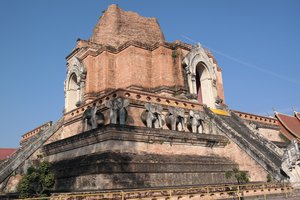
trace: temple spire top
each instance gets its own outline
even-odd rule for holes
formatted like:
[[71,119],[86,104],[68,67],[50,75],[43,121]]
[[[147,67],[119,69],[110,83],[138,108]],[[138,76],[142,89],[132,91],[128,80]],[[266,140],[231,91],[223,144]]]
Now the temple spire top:
[[135,41],[148,44],[153,44],[159,42],[164,42],[164,36],[156,19],[157,18],[149,18],[141,16],[134,12],[129,11],[125,11],[118,7],[118,6],[114,4],[109,6],[107,10],[103,14],[95,27],[92,35],[89,41],[104,45],[108,45],[112,46],[117,47],[129,41]]

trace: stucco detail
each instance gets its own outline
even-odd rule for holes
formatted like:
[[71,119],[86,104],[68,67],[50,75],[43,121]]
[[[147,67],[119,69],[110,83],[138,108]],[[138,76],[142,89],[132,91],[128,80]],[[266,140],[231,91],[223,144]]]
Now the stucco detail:
[[77,57],[74,57],[70,60],[67,73],[67,77],[65,81],[65,111],[69,111],[74,109],[78,106],[82,104],[84,101],[84,94],[86,75],[86,69],[83,64]]
[[216,104],[217,96],[216,81],[217,79],[216,68],[211,60],[208,56],[203,48],[199,43],[198,45],[193,48],[186,56],[183,61],[183,63],[186,67],[185,68],[187,78],[189,93],[193,96],[197,96],[196,75],[198,66],[201,65],[202,69],[204,67],[200,77],[202,92],[203,104],[205,104],[209,107],[214,108],[216,107],[215,102]]
[[292,140],[290,145],[287,148],[282,158],[282,162],[281,166],[283,171],[289,176],[289,182],[292,183],[293,187],[298,188],[300,187],[300,153],[297,141],[296,139]]

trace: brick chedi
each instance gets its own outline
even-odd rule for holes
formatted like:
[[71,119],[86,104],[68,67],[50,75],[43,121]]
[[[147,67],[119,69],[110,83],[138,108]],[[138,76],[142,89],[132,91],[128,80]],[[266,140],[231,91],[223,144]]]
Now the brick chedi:
[[[22,143],[22,148],[18,149],[14,155],[0,165],[0,190],[12,193],[16,184],[29,165],[36,163],[41,158],[52,163],[56,179],[55,192],[71,192],[94,191],[108,189],[183,187],[237,182],[234,178],[226,178],[225,174],[237,166],[250,176],[250,181],[258,182],[265,181],[268,174],[278,181],[288,181],[288,176],[281,172],[289,166],[289,154],[298,159],[297,146],[294,142],[288,149],[293,150],[292,154],[286,152],[269,140],[268,134],[276,135],[275,139],[281,143],[275,119],[228,110],[225,103],[221,69],[211,52],[198,44],[193,46],[179,41],[166,42],[156,19],[139,16],[137,13],[124,11],[115,5],[111,5],[103,14],[96,26],[90,39],[86,40],[79,39],[74,49],[67,57],[67,74],[65,82],[65,109],[62,118],[57,122],[26,136]],[[281,157],[285,158],[282,166]],[[16,176],[12,172],[18,172]]]
[[[169,96],[181,96],[183,98],[192,90],[192,94],[196,99],[198,90],[209,95],[198,95],[201,103],[207,104],[211,107],[215,107],[215,101],[219,98],[224,104],[224,96],[221,69],[217,64],[211,53],[202,48],[196,48],[191,52],[192,46],[178,41],[171,43],[165,42],[163,34],[155,18],[150,18],[142,17],[135,13],[123,11],[115,5],[111,5],[100,19],[94,30],[92,37],[87,41],[83,40],[79,40],[75,49],[67,58],[68,64],[68,74],[65,85],[66,99],[66,106],[65,111],[69,111],[84,103],[89,102],[99,97],[99,95],[114,89],[127,89],[153,92]],[[195,84],[196,78],[202,81],[202,86]],[[195,56],[199,63],[189,63]],[[183,60],[189,52],[191,56]],[[201,87],[209,88],[201,91]],[[186,83],[184,79],[188,80]]]

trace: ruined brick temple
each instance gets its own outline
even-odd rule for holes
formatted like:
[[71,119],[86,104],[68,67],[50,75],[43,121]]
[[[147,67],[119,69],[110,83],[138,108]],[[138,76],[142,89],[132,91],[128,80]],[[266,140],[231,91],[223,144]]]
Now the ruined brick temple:
[[[199,44],[195,45],[187,44],[180,41],[167,42],[156,19],[143,17],[131,11],[124,11],[115,5],[111,5],[103,14],[93,31],[92,36],[87,40],[78,39],[76,45],[67,58],[67,75],[65,81],[65,107],[63,116],[55,123],[49,122],[23,135],[21,141],[21,147],[12,155],[0,163],[0,192],[5,193],[13,193],[19,180],[29,166],[40,160],[50,161],[57,180],[53,192],[76,192],[118,189],[180,187],[232,183],[237,181],[233,178],[226,178],[225,173],[236,167],[248,173],[251,182],[266,182],[269,175],[276,182],[296,183],[299,179],[298,170],[299,150],[297,144],[298,135],[282,131],[281,124],[277,118],[261,116],[234,110],[227,108],[224,93],[221,68],[210,51]],[[290,145],[285,140],[293,141]]]

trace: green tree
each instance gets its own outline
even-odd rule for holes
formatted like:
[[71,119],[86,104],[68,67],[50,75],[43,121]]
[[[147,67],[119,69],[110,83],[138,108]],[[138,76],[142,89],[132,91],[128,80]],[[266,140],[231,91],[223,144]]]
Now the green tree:
[[289,142],[290,140],[282,133],[280,133],[279,136],[284,142]]
[[234,177],[238,183],[239,184],[244,184],[249,182],[249,177],[247,173],[248,172],[242,171],[240,171],[239,168],[236,167],[231,170],[233,171],[227,171],[225,175],[227,179],[232,178],[230,177]]
[[[233,171],[227,171],[225,174],[225,175],[227,179],[233,177],[235,178],[239,185],[244,184],[249,182],[249,178],[248,173],[244,171],[240,171],[238,167],[236,167],[231,170]],[[242,200],[244,199],[243,194],[242,195],[242,196],[238,198]],[[240,189],[244,188],[244,186],[237,186],[237,188],[241,188]]]
[[50,164],[50,163],[44,161],[40,163],[37,167],[29,167],[27,171],[27,174],[23,176],[18,185],[17,189],[19,193],[19,197],[22,198],[35,197],[39,197],[46,196],[50,194],[50,189],[54,186],[55,182],[54,175],[50,170],[51,165]]

